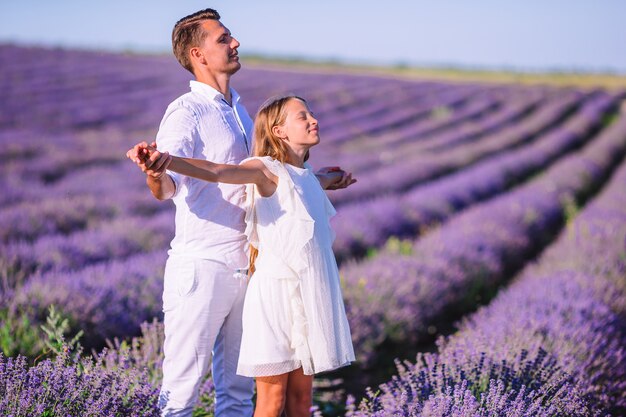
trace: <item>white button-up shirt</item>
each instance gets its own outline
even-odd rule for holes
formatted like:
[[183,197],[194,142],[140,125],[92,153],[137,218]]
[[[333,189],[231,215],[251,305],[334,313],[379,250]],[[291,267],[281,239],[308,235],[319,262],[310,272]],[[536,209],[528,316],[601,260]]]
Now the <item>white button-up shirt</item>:
[[[158,149],[177,156],[202,159],[218,163],[238,164],[250,155],[253,122],[240,100],[239,95],[231,88],[232,108],[225,100],[223,94],[206,84],[196,81],[190,81],[191,92],[184,94],[169,105],[162,120],[156,139]],[[175,233],[169,253],[200,258],[221,260],[226,256],[244,248],[246,242],[244,216],[245,186],[209,182],[184,176],[168,171],[176,186],[176,191],[173,200],[176,206]]]

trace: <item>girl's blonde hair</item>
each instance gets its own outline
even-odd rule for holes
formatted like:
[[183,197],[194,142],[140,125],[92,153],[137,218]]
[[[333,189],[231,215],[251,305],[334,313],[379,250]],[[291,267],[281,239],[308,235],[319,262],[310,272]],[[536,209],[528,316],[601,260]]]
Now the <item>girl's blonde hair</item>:
[[[283,139],[276,136],[272,131],[275,126],[282,126],[285,122],[287,114],[285,109],[286,105],[290,100],[295,99],[300,100],[306,104],[306,100],[294,94],[272,97],[264,102],[259,109],[255,117],[254,126],[254,135],[253,156],[269,156],[283,163],[287,162],[288,154],[288,148]],[[250,250],[249,274],[251,275],[254,271],[254,262],[258,254],[258,249],[251,245]],[[305,157],[305,162],[308,158],[308,151]]]
[[[285,123],[286,117],[286,105],[290,100],[295,99],[299,100],[306,104],[306,100],[294,94],[272,97],[262,104],[256,115],[254,123],[254,156],[269,156],[283,163],[287,161],[288,151],[287,146],[283,140],[275,135],[272,130],[274,126],[281,126]],[[305,159],[308,160],[308,152]]]

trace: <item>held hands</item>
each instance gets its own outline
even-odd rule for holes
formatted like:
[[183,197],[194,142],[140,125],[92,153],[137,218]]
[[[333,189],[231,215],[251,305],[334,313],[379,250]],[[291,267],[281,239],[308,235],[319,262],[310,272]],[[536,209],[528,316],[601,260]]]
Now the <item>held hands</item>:
[[142,142],[135,145],[134,147],[127,151],[126,156],[134,162],[135,162],[140,169],[149,176],[156,179],[160,178],[164,174],[172,159],[168,152],[161,153],[156,148],[156,142],[152,142],[149,146],[147,142]]
[[339,167],[325,167],[321,168],[317,171],[316,175],[322,180],[326,190],[333,190],[342,189],[346,188],[358,180],[352,178],[352,173],[347,173]]
[[[145,141],[137,144],[132,148],[127,151],[126,156],[131,160],[147,175],[155,179],[161,178],[172,161],[172,157],[166,152],[162,153],[156,149],[156,141],[149,144]],[[322,184],[324,189],[331,190],[344,189],[358,181],[352,177],[352,173],[347,173],[339,167],[323,167],[316,172],[316,175]]]

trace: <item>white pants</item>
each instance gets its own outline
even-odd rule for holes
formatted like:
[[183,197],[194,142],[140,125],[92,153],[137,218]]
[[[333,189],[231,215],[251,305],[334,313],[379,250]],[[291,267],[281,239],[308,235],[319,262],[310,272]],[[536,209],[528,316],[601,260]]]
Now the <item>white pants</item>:
[[164,348],[163,381],[159,401],[163,416],[191,416],[198,396],[199,385],[207,372],[213,355],[212,375],[216,392],[215,417],[252,416],[253,379],[236,375],[242,330],[241,317],[247,282],[245,275],[235,273],[236,266],[222,263],[218,261],[192,258],[170,255],[165,267],[163,303],[165,336]]

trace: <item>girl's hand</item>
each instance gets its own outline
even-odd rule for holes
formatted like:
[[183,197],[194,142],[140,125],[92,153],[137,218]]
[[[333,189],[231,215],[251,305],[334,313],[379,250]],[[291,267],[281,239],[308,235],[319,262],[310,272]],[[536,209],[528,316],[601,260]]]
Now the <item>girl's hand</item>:
[[343,170],[340,177],[332,183],[326,187],[327,190],[331,190],[344,189],[358,181],[352,177],[352,173],[347,173]]
[[318,170],[316,174],[321,183],[323,188],[327,190],[334,190],[346,188],[357,181],[352,178],[352,173],[347,173],[339,167],[334,166],[332,167],[324,167]]

